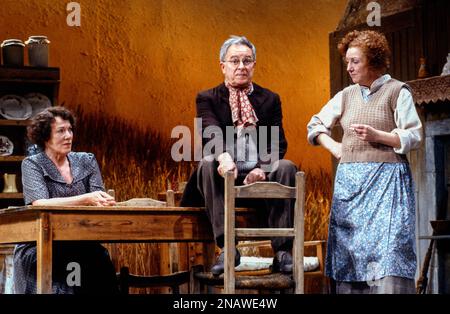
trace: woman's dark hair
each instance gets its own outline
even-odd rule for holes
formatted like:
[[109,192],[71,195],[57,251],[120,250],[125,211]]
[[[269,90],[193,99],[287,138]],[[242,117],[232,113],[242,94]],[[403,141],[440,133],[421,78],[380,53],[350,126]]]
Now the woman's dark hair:
[[75,129],[75,118],[71,112],[67,109],[63,107],[57,106],[43,110],[34,117],[33,116],[31,125],[27,127],[27,131],[28,137],[33,143],[37,144],[40,148],[45,149],[45,143],[50,139],[51,133],[51,125],[55,120],[56,117],[59,117],[64,120],[69,121],[71,125],[73,130]]
[[360,48],[368,60],[368,64],[372,69],[385,71],[389,68],[391,52],[386,38],[383,34],[376,31],[369,30],[359,31],[355,30],[346,34],[338,45],[338,49],[341,55],[345,58],[346,53],[349,48],[354,47]]

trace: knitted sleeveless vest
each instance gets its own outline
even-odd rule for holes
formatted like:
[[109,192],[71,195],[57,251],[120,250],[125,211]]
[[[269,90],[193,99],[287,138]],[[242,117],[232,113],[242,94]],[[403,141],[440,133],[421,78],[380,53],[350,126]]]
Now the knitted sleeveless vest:
[[397,101],[401,88],[405,85],[409,90],[409,86],[395,79],[390,79],[380,87],[380,88],[370,99],[367,103],[364,102],[359,85],[351,85],[343,90],[342,103],[342,113],[340,123],[343,129],[342,150],[341,163],[350,162],[407,162],[406,156],[395,153],[392,147],[378,143],[360,140],[353,131],[349,129],[351,124],[366,124],[371,126],[376,129],[389,132],[396,128],[394,113]]

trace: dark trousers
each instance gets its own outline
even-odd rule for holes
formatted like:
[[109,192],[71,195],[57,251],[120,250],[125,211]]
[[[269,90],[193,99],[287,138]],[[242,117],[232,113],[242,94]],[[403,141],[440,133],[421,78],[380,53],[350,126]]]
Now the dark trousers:
[[[55,241],[53,245],[52,284],[52,292],[55,294],[117,294],[119,293],[115,270],[107,250],[101,245],[97,243],[73,241],[67,242],[61,242]],[[35,243],[17,245],[14,254],[14,283],[15,293],[22,294],[35,294],[37,289],[36,276],[37,253]],[[68,286],[67,279],[72,270],[71,268],[67,269],[68,263],[75,262],[80,265],[80,286]]]
[[[216,160],[210,160],[202,159],[197,170],[197,187],[200,193],[204,198],[209,220],[211,222],[217,245],[222,249],[224,245],[224,178],[219,175],[217,168],[219,164]],[[252,207],[257,208],[258,214],[269,228],[291,228],[293,225],[293,213],[295,202],[294,200],[272,199],[261,200],[249,199],[236,199],[236,206]],[[295,186],[295,176],[297,169],[295,165],[289,160],[281,159],[276,170],[266,174],[267,181],[277,182],[284,185],[291,186]],[[292,249],[292,238],[276,238],[271,239],[274,252],[282,250],[288,251]],[[245,174],[240,174],[236,180],[235,185],[241,185],[245,178]]]

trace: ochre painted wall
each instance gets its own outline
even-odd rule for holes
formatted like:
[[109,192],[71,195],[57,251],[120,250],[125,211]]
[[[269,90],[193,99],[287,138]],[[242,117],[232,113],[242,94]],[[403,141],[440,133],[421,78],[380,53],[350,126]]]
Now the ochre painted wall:
[[245,35],[257,46],[257,62],[254,81],[278,93],[283,103],[284,123],[289,144],[287,157],[307,168],[321,167],[330,170],[330,156],[323,149],[312,147],[306,143],[306,125],[313,113],[317,112],[329,97],[329,59],[328,34],[334,30],[345,8],[346,0],[226,0],[79,0],[81,7],[81,27],[69,27],[66,23],[66,6],[69,1],[57,0],[2,0],[0,14],[0,40],[11,38],[27,39],[31,35],[47,35],[50,40],[50,65],[60,67],[62,79],[59,101],[70,107],[81,105],[88,111],[101,110],[110,115],[119,115],[145,126],[158,130],[168,138],[173,127],[179,124],[188,125],[192,130],[195,111],[195,96],[198,91],[215,86],[223,80],[219,67],[218,52],[223,41],[231,34]]

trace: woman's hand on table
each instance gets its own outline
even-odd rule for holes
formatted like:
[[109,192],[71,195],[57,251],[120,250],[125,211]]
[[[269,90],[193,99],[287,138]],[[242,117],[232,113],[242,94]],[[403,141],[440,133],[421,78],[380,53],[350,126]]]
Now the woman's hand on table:
[[112,206],[116,204],[114,198],[105,192],[101,191],[97,191],[85,194],[85,199],[86,205],[95,206]]

